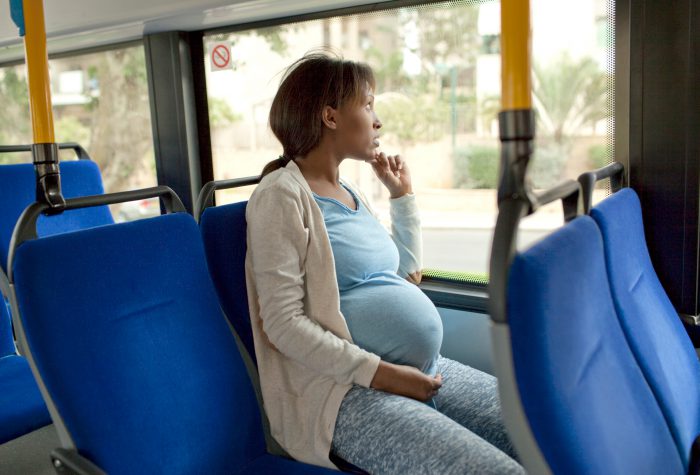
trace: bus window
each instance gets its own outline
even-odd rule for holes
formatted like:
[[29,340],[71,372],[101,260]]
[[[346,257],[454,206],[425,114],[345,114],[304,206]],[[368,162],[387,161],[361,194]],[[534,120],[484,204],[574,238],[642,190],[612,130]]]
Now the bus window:
[[[49,60],[56,142],[79,142],[101,169],[105,191],[114,192],[153,186],[157,185],[144,52],[141,44],[98,52]],[[0,68],[0,100],[8,105],[0,120],[0,144],[32,144],[25,65]],[[111,207],[116,220],[124,221],[161,213],[157,199],[146,202],[130,203]],[[31,162],[30,154],[1,154],[0,163]],[[69,150],[61,151],[61,160],[75,159],[75,154]]]
[[[486,283],[490,245],[497,212],[496,193],[499,158],[497,114],[500,106],[500,4],[496,1],[455,1],[292,23],[258,29],[205,35],[207,81],[215,179],[226,179],[259,174],[263,166],[282,152],[267,124],[270,105],[285,68],[313,47],[330,47],[346,58],[370,63],[377,78],[375,107],[382,122],[381,150],[401,154],[408,160],[422,217],[424,245],[424,266],[443,277],[453,275],[477,283]],[[566,1],[532,0],[535,104],[538,109],[537,144],[530,174],[537,188],[547,188],[563,178],[575,178],[582,172],[612,160],[612,66],[608,66],[615,43],[608,37],[614,30],[607,0]],[[344,176],[355,182],[369,196],[384,222],[388,223],[388,195],[366,164],[348,160],[341,166]],[[524,222],[521,234],[524,245],[562,224],[561,209],[553,207]],[[218,204],[248,198],[253,188],[217,192]],[[227,63],[212,64],[213,51],[222,44],[231,49]]]

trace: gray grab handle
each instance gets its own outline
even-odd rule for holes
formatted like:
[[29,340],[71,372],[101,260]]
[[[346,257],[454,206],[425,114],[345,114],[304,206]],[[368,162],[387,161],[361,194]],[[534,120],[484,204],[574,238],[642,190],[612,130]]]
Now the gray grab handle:
[[[166,213],[186,212],[186,209],[178,196],[169,186],[158,186],[149,188],[113,193],[72,198],[65,201],[64,211],[113,204],[159,197],[163,202]],[[17,248],[23,242],[37,238],[36,224],[39,216],[49,210],[50,206],[46,203],[34,202],[23,211],[14,229],[10,243],[8,262],[8,276],[11,283],[13,282],[12,272],[14,256]]]
[[218,190],[235,188],[245,186],[258,184],[261,180],[261,176],[251,176],[240,178],[214,181],[210,181],[203,186],[198,196],[194,209],[194,216],[197,222],[199,222],[201,215],[205,209],[213,205],[214,192]]
[[618,162],[613,162],[607,166],[581,174],[578,178],[582,190],[583,206],[583,210],[585,214],[589,214],[592,206],[592,193],[596,183],[606,178],[610,178],[610,185],[612,193],[618,191],[623,187],[624,181],[624,166]]
[[543,192],[534,194],[534,199],[532,205],[532,212],[544,205],[558,200],[562,201],[564,216],[566,222],[570,221],[580,214],[582,207],[580,206],[581,192],[581,188],[579,182],[572,180],[566,180]]
[[[79,144],[75,142],[66,142],[64,143],[59,143],[58,146],[59,150],[63,150],[70,149],[74,150],[79,160],[91,160],[91,159],[86,150]],[[0,153],[32,152],[32,147],[31,143],[26,145],[0,145]]]

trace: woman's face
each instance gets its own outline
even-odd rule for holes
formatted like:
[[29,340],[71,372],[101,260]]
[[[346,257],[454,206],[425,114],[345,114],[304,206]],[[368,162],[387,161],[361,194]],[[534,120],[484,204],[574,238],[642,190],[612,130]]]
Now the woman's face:
[[370,160],[374,158],[375,152],[379,145],[379,130],[382,125],[374,110],[374,97],[373,92],[369,87],[365,87],[358,100],[349,102],[339,108],[337,122],[337,132],[338,142],[346,157],[363,160]]

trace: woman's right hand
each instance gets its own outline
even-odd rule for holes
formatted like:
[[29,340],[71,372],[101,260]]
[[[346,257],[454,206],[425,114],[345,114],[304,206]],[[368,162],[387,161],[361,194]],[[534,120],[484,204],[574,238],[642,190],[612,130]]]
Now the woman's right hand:
[[425,374],[416,368],[410,366],[393,364],[381,360],[370,386],[375,389],[415,399],[424,402],[435,396],[442,384],[442,376],[438,373],[435,378]]

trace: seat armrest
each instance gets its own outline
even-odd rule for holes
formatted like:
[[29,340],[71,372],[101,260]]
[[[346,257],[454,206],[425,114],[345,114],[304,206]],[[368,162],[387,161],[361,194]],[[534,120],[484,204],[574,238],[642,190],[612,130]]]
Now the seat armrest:
[[62,475],[106,475],[106,473],[88,459],[82,456],[77,451],[61,448],[53,450],[51,454],[52,463],[57,474]]

